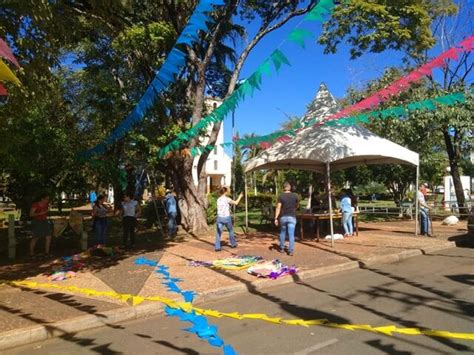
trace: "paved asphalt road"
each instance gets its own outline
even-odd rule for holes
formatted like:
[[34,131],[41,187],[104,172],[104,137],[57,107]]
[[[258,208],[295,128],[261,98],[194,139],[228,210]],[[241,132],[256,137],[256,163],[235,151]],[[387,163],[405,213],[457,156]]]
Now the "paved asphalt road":
[[[279,287],[257,291],[198,306],[229,312],[262,313],[287,318],[302,318],[307,319],[326,318],[335,323],[369,324],[373,326],[391,325],[446,330],[454,332],[474,332],[474,249],[464,248],[455,248],[409,259],[399,263],[372,267],[362,270],[356,270]],[[255,320],[241,320],[209,318],[211,323],[218,325],[220,336],[242,354],[310,354],[314,353],[335,354],[445,354],[474,353],[474,341],[398,335],[394,336],[313,326],[308,328],[293,326],[276,325]],[[181,330],[189,325],[174,318],[156,317],[87,331],[68,337],[54,339],[7,351],[6,354],[111,354],[115,353],[136,354],[190,354],[221,353],[220,349],[212,347],[192,334]]]

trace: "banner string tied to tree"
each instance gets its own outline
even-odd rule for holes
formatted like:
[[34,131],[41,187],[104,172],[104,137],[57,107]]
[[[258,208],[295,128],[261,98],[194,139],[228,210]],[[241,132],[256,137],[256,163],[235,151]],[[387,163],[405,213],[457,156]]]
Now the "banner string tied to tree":
[[[192,310],[188,312],[185,312],[178,308],[170,307],[168,304],[165,308],[165,313],[171,317],[178,317],[181,321],[190,322],[193,326],[184,330],[195,334],[200,338],[205,340],[212,346],[218,347],[222,348],[225,355],[237,354],[231,346],[225,343],[218,335],[218,327],[214,325],[209,324],[206,317],[198,314]],[[155,272],[161,275],[164,281],[161,283],[167,287],[168,291],[176,293],[182,296],[186,304],[190,304],[193,302],[195,294],[193,291],[184,291],[176,284],[181,281],[182,283],[183,279],[171,277],[168,266],[164,265],[160,265],[154,261],[143,257],[135,259],[135,264],[138,265],[156,267]]]
[[354,331],[363,331],[390,336],[397,334],[411,336],[425,336],[449,339],[459,339],[463,340],[474,341],[474,333],[470,333],[452,332],[444,330],[440,330],[416,328],[402,328],[392,325],[387,325],[374,327],[367,324],[349,324],[333,323],[326,319],[315,319],[311,320],[297,319],[283,319],[279,317],[272,317],[263,313],[252,313],[242,314],[238,312],[221,312],[217,310],[197,308],[188,302],[179,302],[160,296],[143,297],[129,294],[122,294],[111,291],[99,291],[86,288],[81,288],[74,286],[64,286],[56,284],[40,283],[33,281],[27,281],[21,280],[13,281],[0,281],[0,285],[32,289],[49,289],[94,297],[106,297],[116,299],[125,302],[132,300],[132,305],[137,305],[145,301],[160,302],[173,309],[178,309],[186,313],[193,312],[198,315],[203,315],[208,317],[227,318],[238,320],[248,319],[262,321],[278,325],[286,325],[308,327],[317,326]]
[[[167,158],[171,157],[173,151],[178,151],[183,143],[205,134],[207,127],[212,124],[223,121],[226,116],[237,108],[239,103],[249,96],[253,96],[255,90],[261,90],[262,79],[264,75],[271,75],[273,66],[277,75],[283,65],[292,65],[281,49],[277,48],[259,65],[256,71],[252,74],[230,95],[223,101],[221,105],[214,109],[211,113],[204,117],[196,124],[185,132],[180,132],[174,140],[158,151],[158,158]],[[333,0],[322,0],[306,15],[305,21],[324,21],[324,16],[330,15],[335,5]],[[288,40],[304,48],[304,44],[307,39],[315,35],[309,30],[295,28],[287,37]],[[193,157],[210,151],[214,148],[212,145],[191,147],[190,154]]]
[[[447,50],[427,63],[419,67],[403,77],[395,81],[395,82],[353,105],[349,106],[322,120],[316,118],[302,126],[291,130],[293,137],[307,127],[314,125],[320,125],[330,121],[340,120],[342,118],[346,118],[351,117],[354,113],[375,108],[387,100],[407,90],[415,83],[419,81],[424,77],[432,74],[434,69],[446,65],[446,60],[457,60],[460,53],[474,51],[474,35],[465,39],[455,46]],[[269,135],[268,139],[264,138],[253,144],[259,144],[263,149],[267,149],[271,147],[271,142],[275,141],[283,143],[291,141],[291,134],[286,134],[283,130]],[[253,140],[258,140],[258,137],[254,137]]]
[[217,259],[211,262],[201,261],[189,261],[188,266],[198,267],[199,266],[211,267],[229,270],[241,270],[246,269],[259,261],[264,259],[260,256],[256,256],[248,255],[240,256],[234,255],[234,256],[226,258],[221,259]]
[[175,76],[185,67],[186,61],[186,54],[177,47],[180,45],[191,45],[199,39],[199,31],[208,31],[208,24],[214,20],[207,14],[213,10],[214,6],[224,6],[226,1],[220,0],[201,0],[190,17],[186,26],[181,33],[172,49],[161,66],[159,70],[132,111],[111,133],[102,143],[80,154],[80,157],[89,157],[93,155],[102,153],[106,150],[108,146],[126,135],[133,127],[137,123],[144,119],[147,112],[154,104],[159,95],[172,83],[175,81]]
[[[474,48],[474,35],[465,39],[455,46],[449,49],[427,63],[410,72],[410,73],[389,85],[357,103],[341,110],[322,121],[316,121],[313,125],[319,125],[329,121],[337,120],[341,118],[350,116],[357,112],[375,108],[388,99],[399,94],[404,91],[408,90],[413,84],[419,81],[424,77],[431,74],[434,69],[445,65],[446,60],[457,60],[459,53],[472,51]],[[283,134],[275,139],[278,142],[284,143],[293,139],[287,134]],[[306,35],[304,31],[297,35],[292,33],[289,34],[291,38],[298,38],[294,43],[299,43]],[[191,151],[191,156],[199,155],[202,151],[202,147],[194,147]],[[297,134],[306,127],[301,127],[295,130]],[[266,144],[264,148],[268,148],[271,144]],[[179,150],[179,142],[175,147]],[[327,12],[331,10],[325,8]]]
[[[474,34],[459,43],[458,45],[449,49],[425,64],[412,71],[408,74],[397,80],[393,83],[357,103],[346,108],[330,116],[324,120],[325,122],[349,116],[356,112],[374,108],[391,97],[395,96],[408,89],[415,83],[422,79],[424,77],[431,74],[434,69],[444,66],[447,60],[457,60],[460,53],[474,50]],[[321,122],[315,123],[320,125]]]
[[[459,92],[451,94],[439,96],[399,106],[393,106],[383,110],[372,111],[357,115],[339,118],[338,120],[328,121],[324,121],[324,125],[355,125],[359,123],[367,123],[371,120],[378,119],[401,118],[406,118],[411,112],[422,111],[433,111],[443,106],[447,107],[465,103],[468,98],[474,96],[474,89],[469,93]],[[296,136],[298,130],[312,126],[321,120],[317,117],[315,117],[305,122],[298,121],[289,129],[277,131],[271,134],[246,138],[237,139],[232,142],[227,142],[220,144],[223,147],[228,147],[233,145],[246,146],[259,145],[265,149],[269,147],[275,141],[282,137],[289,136]]]

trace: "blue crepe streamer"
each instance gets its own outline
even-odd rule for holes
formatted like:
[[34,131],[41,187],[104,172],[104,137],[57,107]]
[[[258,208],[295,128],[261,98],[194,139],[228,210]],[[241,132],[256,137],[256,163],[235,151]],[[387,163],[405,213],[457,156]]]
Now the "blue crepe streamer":
[[87,158],[97,154],[104,153],[109,145],[126,135],[132,128],[137,123],[144,119],[147,112],[153,105],[159,94],[175,81],[175,75],[179,73],[185,65],[186,61],[186,54],[175,46],[180,44],[191,45],[199,39],[198,34],[199,30],[208,31],[208,22],[214,21],[206,14],[213,10],[215,6],[224,6],[225,2],[221,0],[201,0],[195,9],[189,20],[187,25],[178,38],[173,48],[162,65],[160,69],[156,74],[154,79],[129,115],[110,134],[103,142],[94,147],[79,154],[79,158]]
[[[207,341],[211,346],[218,347],[222,347],[224,355],[230,355],[237,354],[231,345],[225,343],[218,335],[218,327],[209,323],[206,317],[202,315],[198,315],[195,311],[187,312],[167,306],[165,310],[166,315],[170,317],[178,317],[181,321],[190,322],[192,326],[182,330],[196,334],[200,338]],[[180,294],[183,297],[184,301],[192,303],[196,294],[194,291],[182,291],[177,284],[183,280],[179,278],[171,277],[169,269],[166,265],[160,265],[154,261],[144,257],[140,257],[135,260],[135,265],[148,265],[156,268],[154,272],[162,275],[163,279],[162,284],[167,286],[169,291]]]

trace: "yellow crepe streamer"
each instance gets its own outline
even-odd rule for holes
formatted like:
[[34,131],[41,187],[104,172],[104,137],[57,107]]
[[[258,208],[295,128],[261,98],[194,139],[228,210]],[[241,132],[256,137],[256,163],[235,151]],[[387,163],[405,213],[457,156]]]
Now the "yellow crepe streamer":
[[9,81],[14,83],[19,86],[20,86],[20,82],[19,80],[4,62],[0,59],[0,81]]
[[467,340],[474,341],[474,333],[457,333],[441,330],[426,330],[415,328],[399,328],[393,325],[377,327],[361,324],[344,324],[332,323],[325,319],[306,320],[298,319],[285,320],[278,317],[271,317],[263,313],[257,314],[241,314],[237,312],[227,313],[209,309],[203,309],[195,307],[190,302],[178,302],[161,296],[145,297],[127,294],[121,294],[109,291],[99,291],[71,286],[62,286],[54,284],[40,283],[29,281],[2,281],[0,285],[6,285],[36,289],[41,288],[61,290],[92,296],[107,297],[117,299],[126,302],[131,299],[133,305],[137,305],[145,301],[153,301],[162,303],[172,308],[180,309],[188,313],[193,311],[199,314],[219,318],[225,317],[235,319],[254,319],[276,324],[281,324],[307,327],[312,326],[322,326],[326,327],[353,331],[358,330],[365,331],[393,336],[393,334],[414,335],[425,335],[425,336]]

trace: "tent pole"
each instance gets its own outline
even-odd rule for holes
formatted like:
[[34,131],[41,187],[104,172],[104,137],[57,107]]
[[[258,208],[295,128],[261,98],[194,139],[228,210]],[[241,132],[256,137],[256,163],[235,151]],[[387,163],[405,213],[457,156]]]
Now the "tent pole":
[[327,187],[329,203],[328,202],[329,208],[330,225],[331,239],[331,247],[334,248],[334,236],[333,217],[332,204],[331,187],[330,170],[330,166],[329,162],[326,163],[327,181]]
[[245,192],[245,216],[246,234],[248,230],[248,191],[247,178],[247,174],[244,173]]
[[417,236],[419,231],[419,210],[418,197],[419,177],[419,165],[417,165],[416,168],[416,183],[414,196],[415,210],[415,236]]

